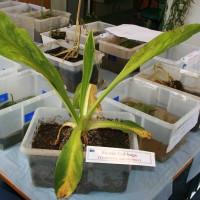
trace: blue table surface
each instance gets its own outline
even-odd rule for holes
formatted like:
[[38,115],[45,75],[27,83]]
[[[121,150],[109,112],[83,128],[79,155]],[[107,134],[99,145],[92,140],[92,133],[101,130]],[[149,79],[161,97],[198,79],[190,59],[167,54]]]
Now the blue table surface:
[[[156,162],[156,167],[144,167],[138,166],[133,168],[131,172],[127,189],[124,193],[91,192],[87,194],[74,194],[68,199],[73,200],[104,200],[102,199],[111,200],[149,200],[153,199],[162,200],[168,199],[172,193],[172,188],[173,178],[180,169],[187,163],[189,159],[194,158],[194,166],[192,166],[190,172],[191,176],[195,176],[195,174],[200,172],[199,162],[200,142],[200,132],[190,132],[190,133],[185,143],[170,159],[163,163]],[[0,172],[2,173],[23,192],[29,197],[33,200],[43,199],[47,200],[56,199],[53,188],[48,189],[36,187],[32,185],[28,161],[26,155],[19,151],[20,143],[8,149],[0,151]]]

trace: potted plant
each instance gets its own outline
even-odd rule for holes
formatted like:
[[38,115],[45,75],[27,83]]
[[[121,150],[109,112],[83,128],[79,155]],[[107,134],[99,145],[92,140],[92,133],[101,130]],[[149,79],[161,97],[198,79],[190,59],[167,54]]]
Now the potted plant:
[[[45,76],[52,85],[68,110],[72,118],[72,123],[67,123],[62,126],[72,126],[72,132],[68,141],[63,147],[58,159],[54,175],[54,186],[57,197],[62,198],[70,196],[75,190],[81,178],[82,174],[83,159],[84,159],[81,137],[84,138],[85,143],[87,140],[87,131],[91,129],[101,128],[105,127],[121,129],[126,132],[133,131],[141,136],[150,138],[151,134],[133,122],[129,121],[120,122],[120,123],[109,121],[97,121],[91,123],[90,119],[93,115],[97,107],[108,93],[129,74],[154,56],[163,52],[169,48],[187,39],[194,34],[200,31],[200,24],[194,24],[180,27],[172,31],[166,32],[160,35],[148,43],[138,51],[137,51],[114,81],[107,87],[98,99],[95,99],[88,105],[89,94],[93,87],[89,82],[92,70],[94,59],[94,43],[92,33],[89,34],[85,47],[84,54],[84,59],[83,76],[81,84],[77,88],[74,98],[74,104],[72,104],[67,94],[62,80],[56,70],[48,61],[43,54],[32,41],[26,32],[15,26],[4,13],[0,13],[0,44],[1,42],[0,54],[6,57],[25,64],[33,68]],[[79,111],[75,110],[78,106]]]

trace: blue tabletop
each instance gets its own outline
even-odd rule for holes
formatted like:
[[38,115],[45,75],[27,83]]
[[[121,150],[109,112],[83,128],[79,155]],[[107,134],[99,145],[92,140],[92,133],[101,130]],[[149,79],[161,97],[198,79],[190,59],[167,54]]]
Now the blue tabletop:
[[[194,157],[194,166],[192,165],[189,176],[191,178],[200,172],[199,164],[200,140],[200,136],[199,132],[190,132],[190,133],[184,145],[167,161],[163,163],[156,162],[156,168],[146,167],[142,167],[138,166],[133,168],[130,175],[129,180],[128,186],[126,191],[122,193],[91,192],[91,193],[83,195],[81,194],[74,194],[68,199],[73,200],[104,200],[102,199],[111,200],[155,200],[164,200],[169,198],[172,193],[172,188],[173,178],[180,169],[187,163],[190,158]],[[0,151],[0,171],[13,183],[28,196],[33,200],[43,199],[47,200],[56,199],[53,189],[49,189],[41,188],[33,186],[29,169],[28,161],[26,157],[23,153],[19,151],[20,143],[11,148],[4,150]]]

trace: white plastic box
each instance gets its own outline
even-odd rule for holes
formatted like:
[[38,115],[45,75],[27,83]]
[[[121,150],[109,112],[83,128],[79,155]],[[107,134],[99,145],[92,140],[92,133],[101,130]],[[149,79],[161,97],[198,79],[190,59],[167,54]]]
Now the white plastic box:
[[[42,149],[36,148],[32,148],[32,142],[34,135],[35,131],[39,125],[38,121],[48,123],[53,121],[61,125],[67,121],[72,121],[66,109],[60,109],[48,108],[46,107],[37,109],[32,121],[22,142],[20,148],[20,150],[26,154],[28,158],[31,173],[32,181],[35,186],[44,187],[53,187],[53,172],[55,168],[57,159],[61,151],[59,150]],[[83,161],[83,174],[86,176],[83,176],[76,190],[76,193],[87,193],[96,190],[101,191],[116,192],[120,192],[125,191],[131,166],[129,165],[112,164],[96,163],[90,163]],[[115,112],[98,112],[99,119],[104,118],[123,120],[129,120],[134,121],[134,116],[129,113]],[[138,146],[137,142],[137,138],[135,134],[130,134],[130,149],[137,149]],[[105,182],[109,179],[108,183]]]
[[5,103],[12,100],[12,96],[15,102],[20,100],[20,102],[16,104],[0,110],[0,149],[4,149],[17,143],[21,141],[30,122],[36,108],[44,106],[55,107],[61,107],[62,103],[61,101],[45,78],[41,75],[32,70],[25,70],[27,71],[20,72],[0,79],[0,106]]
[[21,14],[24,13],[31,12],[43,9],[45,8],[37,5],[31,4],[22,3],[24,4],[17,4],[13,6],[9,7],[2,8],[1,10],[7,13],[17,13]]
[[182,69],[187,69],[191,71],[196,71],[198,68],[200,73],[200,47],[197,47],[186,43],[182,43],[169,49],[163,53],[155,57],[144,64],[140,67],[140,69],[141,71],[151,66],[155,63],[163,63],[175,66]]
[[[58,40],[60,41],[52,42],[39,46],[40,49],[51,63],[58,69],[65,84],[68,91],[72,92],[76,92],[75,91],[79,83],[81,82],[82,78],[82,71],[83,59],[78,61],[73,62],[64,60],[60,58],[58,58],[47,53],[44,53],[48,50],[54,49],[58,47],[70,48],[73,47],[73,43],[67,43],[67,42],[63,40]],[[102,58],[105,55],[99,51],[95,51],[95,62],[93,72],[91,79],[92,83],[96,84],[98,80],[98,71],[97,67],[98,63],[100,66]],[[83,50],[81,47],[78,54],[83,55]]]
[[0,2],[0,10],[4,8],[11,7],[18,5],[26,4],[24,3],[15,1],[11,1],[10,0],[6,1]]
[[20,64],[13,61],[2,56],[0,56],[0,78],[3,77],[4,77],[11,74],[16,73],[20,70],[21,70],[22,66]]
[[[93,32],[95,44],[97,44],[97,40],[101,38],[101,34],[106,32],[105,30],[106,28],[114,26],[114,25],[107,23],[99,21],[94,22],[88,23],[84,25],[81,25],[81,30],[80,43],[85,44],[89,31],[92,30]],[[66,39],[69,41],[74,41],[74,36],[76,28],[76,27],[74,24],[71,28],[65,27],[61,28],[58,30],[66,32]],[[50,35],[50,31],[46,32],[41,33],[41,35],[43,43],[44,44],[55,40]]]
[[[157,142],[162,146],[166,146],[165,154],[160,155],[156,155],[157,160],[161,161],[165,161],[168,157],[167,153],[171,151],[197,123],[198,116],[199,114],[200,102],[189,95],[176,92],[166,87],[165,88],[155,84],[143,81],[142,79],[137,79],[132,77],[123,81],[110,92],[105,99],[106,103],[108,103],[121,109],[121,111],[126,111],[131,113],[135,115],[136,122],[146,129],[153,133],[153,139]],[[120,101],[127,98],[133,98],[143,103],[154,106],[158,106],[165,109],[170,113],[175,115],[179,117],[179,120],[173,124],[169,123],[138,110],[122,103]],[[154,151],[149,146],[148,151]],[[146,141],[150,144],[151,144],[151,141]]]
[[[30,17],[34,19],[34,24],[33,22],[34,28],[34,41],[37,42],[42,42],[42,39],[40,33],[63,27],[67,26],[69,22],[71,14],[72,13],[62,11],[54,10],[52,10],[53,16],[48,18],[43,19],[39,19],[40,15],[41,17],[41,12],[39,11],[37,11],[29,13],[25,13],[24,16],[25,17]],[[44,10],[43,11],[44,15],[50,12],[50,9],[46,9]]]
[[[155,71],[155,67],[154,65],[146,69],[135,75],[135,78],[139,78],[142,79],[146,82],[152,83],[160,85],[160,87],[169,87],[169,86],[157,83],[155,80],[156,77],[163,81],[169,81],[166,77],[166,73],[165,75],[164,71],[170,75],[173,79],[173,80],[180,81],[184,89],[184,92],[183,90],[181,91],[175,88],[170,87],[170,89],[176,92],[183,93],[183,94],[192,96],[193,98],[199,100],[200,102],[200,87],[199,89],[200,81],[200,73],[196,73],[188,71],[189,70],[182,69],[172,66],[168,64],[158,64],[157,62],[156,66],[161,67],[161,69],[158,68],[157,72]],[[194,128],[191,130],[195,131],[199,129],[200,121],[200,115],[199,118],[198,122]],[[152,76],[155,74],[157,76]]]
[[111,55],[114,56],[124,59],[130,59],[136,52],[137,51],[145,45],[145,43],[139,42],[138,44],[139,45],[132,48],[129,48],[121,46],[119,44],[124,41],[128,39],[124,38],[121,38],[112,34],[110,34],[106,37],[98,40],[99,46],[99,50],[103,52]]

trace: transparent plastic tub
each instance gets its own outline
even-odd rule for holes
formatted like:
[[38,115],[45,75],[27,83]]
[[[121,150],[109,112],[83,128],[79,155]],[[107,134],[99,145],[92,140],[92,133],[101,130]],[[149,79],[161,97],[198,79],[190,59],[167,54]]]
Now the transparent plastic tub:
[[[29,127],[26,135],[21,143],[20,150],[27,155],[29,162],[30,169],[31,173],[32,181],[35,186],[44,187],[53,187],[53,180],[54,170],[56,165],[56,161],[60,153],[60,150],[38,149],[32,149],[32,140],[34,133],[38,126],[38,121],[42,121],[48,123],[54,121],[58,123],[58,124],[62,124],[67,121],[70,121],[71,119],[66,109],[42,108],[37,109]],[[132,166],[128,165],[110,164],[88,163],[84,161],[83,166],[83,176],[75,192],[80,193],[87,193],[91,191],[121,192],[125,191],[127,186],[129,173]],[[130,113],[114,112],[98,112],[98,116],[103,118],[127,120],[133,120],[134,122],[134,117]],[[134,134],[130,134],[130,149],[137,149],[137,138]]]
[[14,6],[26,4],[24,3],[15,1],[11,1],[10,0],[6,1],[0,2],[0,10],[8,7],[13,7]]
[[[44,106],[55,107],[62,107],[62,102],[49,84],[44,77],[32,70],[25,70],[27,71],[20,72],[6,77],[0,78],[0,113],[0,149],[5,149],[21,141],[31,120],[33,115],[36,108]],[[13,100],[17,103],[4,108],[1,106]]]
[[[1,10],[7,13],[20,13],[20,14],[24,13],[31,12],[39,10],[41,10],[41,7],[42,6],[38,6],[33,4],[29,4],[23,3],[25,4],[17,4],[14,6],[2,8]],[[43,7],[42,7],[43,10],[45,8]]]
[[[157,84],[161,86],[159,87],[169,87],[168,85],[160,84],[154,79],[157,78],[160,80],[169,82],[169,80],[164,72],[164,71],[169,74],[174,79],[172,80],[180,81],[184,89],[184,90],[173,87],[174,88],[170,87],[171,91],[182,93],[186,95],[189,95],[198,100],[200,100],[200,86],[199,88],[200,82],[200,73],[196,73],[183,69],[182,69],[166,64],[157,63],[156,65],[152,65],[152,66],[146,69],[135,75],[135,78],[139,78],[142,79],[147,82]],[[191,130],[195,131],[199,129],[200,121],[200,115],[199,118],[198,122],[194,128]],[[155,66],[161,67],[161,69],[158,69],[156,73],[155,68]]]
[[169,49],[163,53],[155,57],[144,64],[140,67],[141,72],[142,71],[151,66],[155,63],[163,63],[175,66],[176,67],[182,69],[186,69],[190,71],[196,72],[199,71],[200,73],[200,47],[194,46],[186,43],[182,43]]
[[[94,22],[88,23],[84,25],[81,25],[81,30],[80,43],[85,44],[88,34],[88,33],[91,29],[93,32],[95,44],[97,44],[97,40],[101,38],[101,34],[106,32],[106,28],[114,26],[114,25],[107,23],[99,21]],[[74,36],[76,28],[75,24],[74,26],[70,27],[71,28],[65,27],[61,28],[58,30],[65,32],[66,32],[66,39],[69,41],[74,41]],[[53,39],[50,35],[50,31],[46,32],[41,33],[41,35],[43,43],[44,44],[48,42],[54,41],[56,39]]]
[[[153,135],[152,140],[148,141],[146,149],[143,147],[143,150],[154,151],[156,154],[156,159],[162,162],[169,158],[169,153],[174,150],[175,147],[180,146],[182,140],[191,129],[196,125],[198,118],[199,113],[200,103],[197,99],[193,98],[191,95],[179,93],[170,89],[166,87],[161,87],[158,85],[144,81],[144,80],[131,77],[123,81],[112,90],[103,101],[117,107],[121,109],[121,111],[126,111],[131,113],[135,116],[136,122],[146,129],[150,131]],[[178,117],[178,121],[171,123],[164,121],[161,116],[157,118],[139,110],[121,103],[120,101],[128,98],[132,98],[140,102],[148,105],[161,107],[170,113]],[[154,142],[158,143],[157,150],[156,152],[154,148]],[[140,144],[140,148],[143,146]]]
[[0,56],[0,78],[3,77],[4,77],[11,74],[16,73],[20,70],[21,70],[22,66],[20,64],[13,61],[2,56]]
[[[82,72],[83,58],[74,62],[70,61],[63,60],[62,58],[58,58],[47,53],[44,53],[48,50],[56,49],[58,47],[70,48],[73,47],[73,44],[62,40],[58,40],[60,41],[52,42],[39,46],[40,49],[51,63],[57,68],[61,74],[61,76],[68,91],[73,92],[75,92],[76,88],[81,81],[82,77]],[[96,84],[98,80],[98,70],[97,65],[101,65],[102,56],[103,58],[104,54],[98,51],[95,51],[95,62],[93,71],[92,76],[90,82]],[[83,55],[83,50],[81,47],[78,54]]]
[[[59,28],[67,26],[69,23],[71,13],[62,11],[54,10],[52,10],[53,15],[54,16],[43,19],[39,19],[40,15],[41,17],[41,12],[39,11],[28,13],[23,14],[24,16],[33,18],[34,20],[34,41],[37,42],[42,42],[41,33],[44,32]],[[45,9],[43,12],[44,15],[49,13],[50,11],[50,9]]]
[[145,43],[137,41],[136,40],[136,45],[135,47],[129,48],[119,45],[119,44],[127,41],[127,39],[116,36],[112,34],[108,34],[108,36],[104,38],[98,40],[99,46],[99,50],[107,54],[118,57],[124,59],[130,59],[136,52],[137,51],[145,45]]

